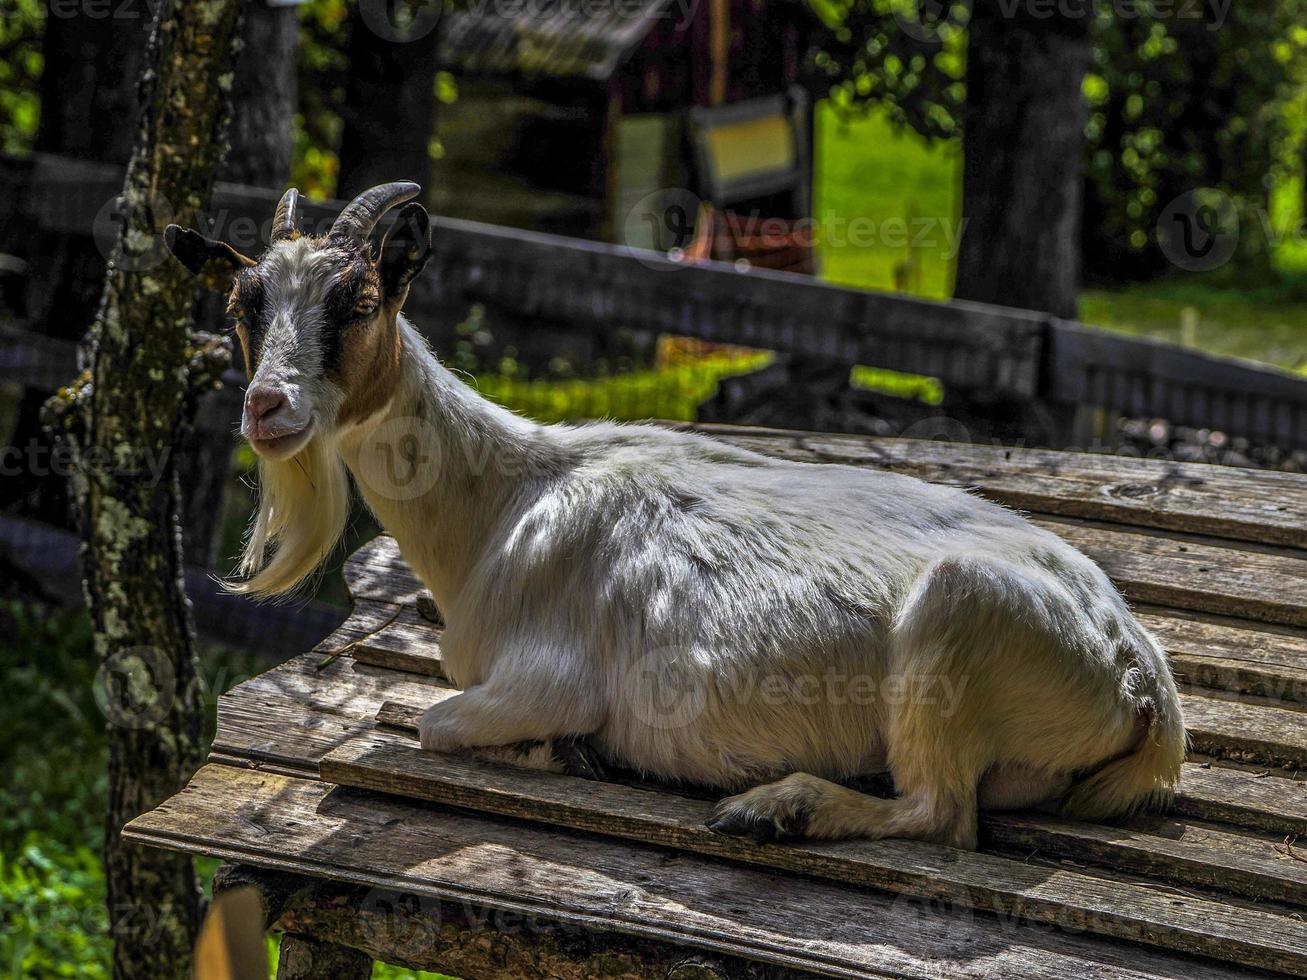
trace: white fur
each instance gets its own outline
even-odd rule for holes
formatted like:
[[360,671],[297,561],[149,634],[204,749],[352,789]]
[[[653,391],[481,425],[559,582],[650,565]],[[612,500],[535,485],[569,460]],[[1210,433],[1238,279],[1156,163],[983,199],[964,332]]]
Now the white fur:
[[[385,411],[343,432],[326,423],[314,442],[340,454],[375,513],[445,614],[444,667],[465,692],[430,708],[420,723],[423,747],[441,751],[589,734],[613,757],[651,774],[739,789],[798,773],[722,803],[719,827],[734,831],[751,822],[821,837],[900,835],[975,846],[976,805],[1017,806],[1060,798],[1075,777],[1100,769],[1070,799],[1071,812],[1105,817],[1167,795],[1177,777],[1185,746],[1180,706],[1164,655],[1099,568],[1065,543],[1007,510],[963,492],[880,471],[775,460],[695,435],[646,426],[539,426],[488,403],[442,367],[402,317],[403,381]],[[276,591],[332,542],[307,550],[302,542],[339,531],[331,479],[327,505],[299,481],[255,534],[294,544],[298,556],[256,575],[257,591]],[[416,498],[398,499],[368,477],[369,458],[395,457],[382,443],[401,431],[414,433],[431,486]],[[885,802],[827,782],[889,768],[901,796]]]

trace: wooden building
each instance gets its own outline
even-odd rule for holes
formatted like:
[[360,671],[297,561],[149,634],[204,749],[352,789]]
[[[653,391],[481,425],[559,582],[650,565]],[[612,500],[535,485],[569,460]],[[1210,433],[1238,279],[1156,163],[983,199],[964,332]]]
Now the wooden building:
[[458,79],[458,99],[440,110],[437,128],[444,155],[437,163],[431,206],[442,215],[664,250],[687,243],[700,198],[767,217],[804,218],[809,208],[811,126],[807,104],[796,85],[813,15],[797,0],[502,0],[447,14],[439,29],[440,63]]

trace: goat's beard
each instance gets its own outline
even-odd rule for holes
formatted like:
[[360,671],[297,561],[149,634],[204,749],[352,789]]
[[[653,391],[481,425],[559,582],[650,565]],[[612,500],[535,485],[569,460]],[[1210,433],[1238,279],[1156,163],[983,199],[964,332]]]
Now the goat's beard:
[[335,447],[318,435],[293,457],[280,461],[263,459],[259,461],[259,507],[247,534],[239,567],[240,578],[222,583],[228,591],[264,598],[290,595],[307,580],[334,548],[345,528],[349,509],[350,491],[345,465]]

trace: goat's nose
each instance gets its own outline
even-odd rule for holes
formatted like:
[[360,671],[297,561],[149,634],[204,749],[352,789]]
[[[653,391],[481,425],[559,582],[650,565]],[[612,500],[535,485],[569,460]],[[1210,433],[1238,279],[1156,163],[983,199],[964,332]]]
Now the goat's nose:
[[254,421],[260,421],[270,416],[287,406],[288,400],[285,393],[275,388],[262,386],[248,390],[246,397],[246,412],[249,418]]

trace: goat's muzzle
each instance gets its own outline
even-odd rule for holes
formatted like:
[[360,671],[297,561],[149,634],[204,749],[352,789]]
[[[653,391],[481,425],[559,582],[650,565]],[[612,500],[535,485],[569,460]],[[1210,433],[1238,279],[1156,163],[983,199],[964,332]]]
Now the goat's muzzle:
[[294,455],[307,443],[312,434],[312,417],[306,418],[296,411],[291,395],[283,389],[265,385],[254,385],[246,392],[242,429],[242,433],[258,455],[273,459],[284,459]]

